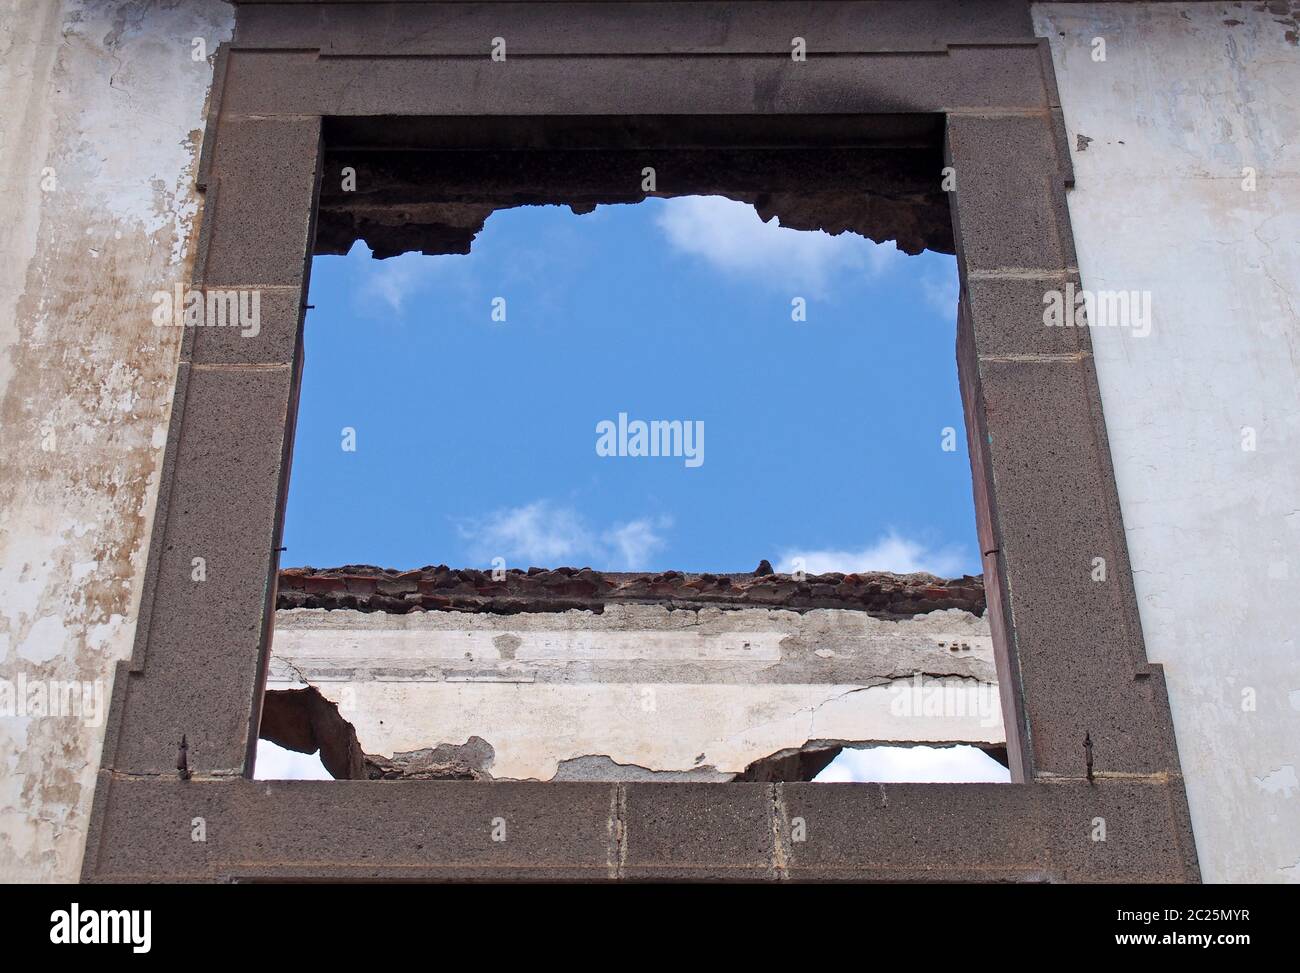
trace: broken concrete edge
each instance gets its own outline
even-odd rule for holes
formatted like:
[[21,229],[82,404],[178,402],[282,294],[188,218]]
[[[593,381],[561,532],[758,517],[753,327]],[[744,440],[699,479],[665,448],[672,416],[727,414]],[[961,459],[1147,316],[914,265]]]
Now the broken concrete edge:
[[354,726],[344,719],[335,703],[328,700],[314,687],[309,686],[303,689],[264,691],[260,727],[260,738],[296,752],[313,754],[319,751],[324,768],[336,779],[365,779],[367,755],[362,753]]
[[[782,227],[838,234],[851,231],[881,244],[891,240],[905,253],[956,252],[948,194],[934,175],[942,166],[943,123],[936,113],[780,117],[760,119],[745,114],[630,116],[560,115],[552,111],[543,116],[329,118],[324,127],[326,150],[314,254],[347,254],[360,239],[379,260],[405,253],[466,254],[492,213],[521,206],[567,206],[576,215],[591,213],[600,205],[622,205],[686,195],[720,196],[753,206],[764,223],[776,218]],[[659,189],[646,173],[664,174]]]
[[[268,690],[264,694],[260,738],[289,750],[310,755],[319,752],[324,767],[336,780],[424,780],[493,781],[491,770],[496,752],[490,743],[473,734],[462,744],[441,742],[432,747],[385,756],[363,753],[355,728],[341,713],[338,706],[310,685],[300,689]],[[550,782],[681,781],[716,783],[745,782],[811,782],[844,749],[865,749],[877,746],[901,747],[918,746],[946,747],[961,744],[934,742],[809,739],[797,747],[787,747],[754,761],[738,774],[719,770],[709,764],[685,770],[658,770],[635,764],[622,764],[601,753],[562,760]],[[1005,746],[980,746],[1005,767]]]
[[462,745],[441,743],[434,747],[387,756],[367,754],[361,748],[355,728],[341,713],[337,704],[324,697],[315,686],[300,689],[268,690],[263,694],[260,738],[289,750],[310,755],[319,752],[323,766],[337,780],[491,780],[490,768],[495,756],[494,748],[480,737],[472,736]]
[[[364,153],[341,154],[326,164],[336,171],[364,169],[363,177],[372,182],[390,181],[381,192],[322,199],[315,253],[319,255],[347,255],[357,241],[362,241],[376,260],[416,252],[426,255],[469,254],[473,242],[495,212],[526,206],[566,206],[577,216],[589,214],[599,206],[637,204],[653,198],[670,200],[687,194],[666,192],[561,191],[555,188],[490,196],[482,191],[462,198],[426,190],[420,195],[413,190],[422,183],[412,176],[373,171],[394,168],[382,161],[373,161]],[[775,219],[781,227],[836,235],[851,232],[879,244],[894,243],[901,252],[915,256],[927,250],[951,254],[955,250],[947,198],[933,185],[852,193],[841,191],[798,192],[742,191],[721,183],[710,187],[693,180],[691,196],[719,196],[752,206],[765,224]],[[641,166],[668,169],[663,152],[606,152],[631,172],[639,172]],[[939,163],[937,158],[915,163],[917,173],[932,171]],[[590,164],[593,151],[573,153],[573,159]],[[486,153],[479,170],[494,164]]]
[[294,568],[280,570],[276,608],[282,610],[299,608],[404,614],[415,611],[447,611],[502,614],[588,610],[599,614],[607,604],[647,603],[694,609],[707,605],[722,608],[764,607],[803,611],[824,608],[859,610],[883,619],[896,620],[941,610],[960,609],[980,617],[985,609],[983,578],[975,575],[945,580],[926,573],[898,574],[883,572],[809,574],[801,580],[789,574],[639,573],[602,573],[586,567],[512,569],[500,572],[430,566],[406,571],[362,565],[350,565],[332,569]]

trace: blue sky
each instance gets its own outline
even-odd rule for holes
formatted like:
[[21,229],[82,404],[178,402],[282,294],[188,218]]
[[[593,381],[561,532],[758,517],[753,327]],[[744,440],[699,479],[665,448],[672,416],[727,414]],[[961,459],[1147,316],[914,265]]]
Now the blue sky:
[[[403,568],[439,563],[487,568],[499,556],[511,567],[574,565],[613,570],[749,571],[764,557],[781,569],[802,556],[807,570],[928,570],[945,575],[980,571],[954,352],[957,277],[954,257],[927,253],[912,258],[849,233],[835,237],[762,223],[751,206],[715,196],[610,206],[580,217],[564,207],[526,207],[496,212],[473,243],[472,254],[373,260],[362,243],[347,256],[315,258],[306,331],[306,358],[285,533],[284,565],[367,563]],[[632,419],[703,421],[704,462],[691,469],[682,457],[597,456],[596,426],[622,412]],[[805,300],[807,321],[792,321],[792,299]],[[956,451],[940,448],[945,427],[956,429]],[[495,298],[505,299],[505,321],[491,320]],[[355,430],[355,452],[342,449],[345,427]]]
[[[796,231],[761,222],[751,206],[716,197],[689,197],[608,207],[580,217],[563,207],[526,207],[494,213],[466,256],[406,256],[375,262],[361,243],[346,257],[317,257],[313,264],[305,365],[285,532],[284,565],[366,563],[403,568],[439,563],[487,568],[499,556],[511,567],[574,565],[613,570],[749,571],[764,557],[786,571],[802,556],[806,570],[926,570],[948,576],[980,570],[954,351],[957,275],[954,257],[928,253],[912,258],[854,235]],[[819,780],[1007,780],[1007,772],[973,747],[845,750]],[[597,424],[622,412],[632,419],[703,421],[703,464],[691,469],[681,457],[598,456]],[[329,777],[318,760],[259,741],[259,778]],[[806,301],[806,321],[791,320],[795,297]],[[505,321],[492,321],[493,299],[505,298]],[[955,451],[942,450],[944,428],[955,429]],[[355,430],[355,452],[342,449],[344,429]]]

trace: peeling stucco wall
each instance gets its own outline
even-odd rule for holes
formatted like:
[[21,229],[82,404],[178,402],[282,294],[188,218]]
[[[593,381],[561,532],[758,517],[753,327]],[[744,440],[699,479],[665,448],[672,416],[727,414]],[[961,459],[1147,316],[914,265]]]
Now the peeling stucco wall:
[[586,610],[506,615],[432,611],[406,614],[294,608],[277,612],[268,690],[313,686],[353,725],[364,753],[385,756],[481,740],[477,770],[495,779],[646,779],[645,771],[700,780],[727,781],[757,760],[814,742],[963,743],[998,745],[1005,740],[988,621],[955,608],[895,621],[845,609],[679,608],[648,604],[613,604],[598,613]]
[[[1068,200],[1085,288],[1151,291],[1151,333],[1142,339],[1121,328],[1093,328],[1093,346],[1148,654],[1164,666],[1202,874],[1207,881],[1300,882],[1300,675],[1295,608],[1300,601],[1300,224],[1299,2],[1185,4],[1041,4],[1034,7],[1036,28],[1051,44],[1077,180]],[[1094,60],[1095,38],[1105,39],[1105,60]],[[1256,189],[1245,189],[1248,167],[1255,171]]]
[[[216,47],[232,33],[233,8],[217,0],[0,0],[0,168],[6,184],[0,199],[0,681],[0,763],[0,880],[71,881],[79,872],[114,664],[130,654],[180,341],[179,332],[152,326],[150,294],[188,278],[199,202],[193,183]],[[76,704],[54,717],[13,697],[33,701],[55,682],[73,684]]]

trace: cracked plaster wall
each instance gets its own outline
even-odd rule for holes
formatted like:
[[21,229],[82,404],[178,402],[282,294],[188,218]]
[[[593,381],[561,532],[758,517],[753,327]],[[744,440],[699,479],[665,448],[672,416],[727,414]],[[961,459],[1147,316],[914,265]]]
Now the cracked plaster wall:
[[[181,335],[150,324],[151,293],[189,279],[199,200],[192,186],[212,72],[210,57],[231,33],[234,8],[216,0],[0,0],[0,169],[6,184],[0,199],[0,678],[13,691],[65,680],[86,688],[70,715],[23,715],[11,697],[0,720],[0,881],[74,881],[79,873],[114,666],[131,649]],[[203,37],[209,59],[193,59],[195,37]]]
[[491,747],[486,773],[496,779],[644,779],[643,770],[703,780],[728,780],[756,760],[815,741],[1002,743],[1004,738],[988,622],[956,608],[893,622],[852,610],[670,609],[660,605],[608,605],[600,615],[589,611],[504,616],[447,612],[388,613],[294,609],[277,611],[269,690],[314,685],[355,728],[363,752],[387,756],[481,737]]
[[[1294,607],[1300,600],[1300,220],[1300,47],[1296,47],[1300,2],[1183,4],[1036,4],[1036,31],[1050,40],[1077,180],[1067,199],[1085,288],[1152,291],[1152,332],[1140,339],[1119,328],[1093,328],[1093,347],[1149,659],[1163,663],[1202,873],[1206,881],[1300,881],[1300,672]],[[1257,170],[1257,190],[1242,190],[1244,166]],[[1106,38],[1106,61],[1091,59],[1094,37]],[[1257,449],[1243,450],[1243,426],[1255,429]]]

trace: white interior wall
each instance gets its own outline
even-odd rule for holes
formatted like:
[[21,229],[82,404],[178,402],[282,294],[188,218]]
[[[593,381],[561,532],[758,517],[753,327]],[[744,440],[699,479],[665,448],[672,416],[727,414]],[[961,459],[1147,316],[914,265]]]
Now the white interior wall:
[[801,612],[764,608],[686,610],[659,605],[615,605],[598,614],[582,610],[504,615],[425,611],[401,615],[340,610],[297,609],[277,612],[268,690],[314,686],[354,726],[363,752],[387,756],[482,738],[494,751],[489,773],[496,779],[562,779],[578,763],[598,761],[608,776],[624,766],[632,773],[691,774],[706,780],[727,780],[755,761],[817,742],[956,742],[997,745],[1005,741],[991,639],[986,619],[955,609],[889,622],[856,610],[826,609]]
[[[1036,4],[1036,32],[1050,40],[1077,180],[1068,198],[1084,288],[1151,291],[1152,331],[1141,339],[1125,328],[1092,329],[1092,340],[1148,654],[1165,669],[1202,872],[1207,881],[1300,881],[1300,681],[1296,613],[1300,598],[1300,141],[1300,49],[1296,45],[1298,5],[1248,3]],[[1256,170],[1256,189],[1242,188],[1245,168]],[[1105,60],[1094,60],[1094,38],[1105,39]]]

